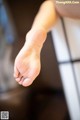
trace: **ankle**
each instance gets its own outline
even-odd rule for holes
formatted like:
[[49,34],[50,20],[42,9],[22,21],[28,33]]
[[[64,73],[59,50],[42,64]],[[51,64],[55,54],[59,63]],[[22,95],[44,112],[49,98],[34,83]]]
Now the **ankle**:
[[42,28],[38,29],[31,29],[26,36],[26,40],[25,45],[27,45],[29,47],[35,47],[35,49],[41,49],[45,41],[47,36],[47,32]]

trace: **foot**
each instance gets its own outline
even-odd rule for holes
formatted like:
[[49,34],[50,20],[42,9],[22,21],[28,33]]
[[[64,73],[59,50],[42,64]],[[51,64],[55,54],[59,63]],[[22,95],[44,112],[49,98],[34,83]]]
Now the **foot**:
[[41,67],[40,60],[40,55],[41,49],[46,38],[46,32],[43,30],[29,30],[31,31],[27,34],[26,41],[23,47],[17,56],[15,60],[14,67],[14,76],[17,82],[22,85],[26,87],[27,86],[31,85],[37,76],[39,75]]

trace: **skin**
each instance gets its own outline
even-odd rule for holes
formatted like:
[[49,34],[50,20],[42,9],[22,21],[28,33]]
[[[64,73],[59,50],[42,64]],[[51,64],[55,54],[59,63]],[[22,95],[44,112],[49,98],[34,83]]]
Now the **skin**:
[[[54,1],[52,0],[45,0],[47,1],[43,2],[34,20],[31,30],[27,33],[26,37],[26,41],[25,41],[24,45],[17,56],[15,60],[14,67],[14,76],[16,81],[20,84],[26,87],[27,86],[31,85],[37,76],[39,75],[41,67],[40,59],[40,55],[42,47],[46,39],[48,31],[53,27],[57,20],[57,13],[62,16],[64,16],[74,18],[80,18],[79,10],[80,8],[80,4],[76,6],[77,5],[60,5],[56,4],[55,3],[55,0]],[[74,12],[72,8],[73,8],[76,7],[76,11]],[[54,4],[55,4],[55,6],[54,8]],[[56,7],[56,11],[55,9]]]
[[19,53],[15,60],[14,71],[14,76],[17,82],[19,82],[19,84],[22,84],[24,86],[29,86],[31,83],[32,85],[32,83],[39,74],[40,72],[41,67],[40,58],[40,52],[43,44],[42,44],[45,39],[46,39],[46,35],[44,31],[42,30],[36,30],[38,31],[34,30],[31,30],[28,34],[26,38],[26,41],[23,47]]
[[40,59],[40,55],[42,47],[46,39],[47,35],[48,32],[55,23],[56,22],[56,18],[57,18],[53,2],[52,0],[48,0],[44,2],[41,6],[38,13],[35,18],[31,29],[27,34],[26,36],[26,40],[23,47],[22,48],[16,58],[14,64],[14,76],[16,81],[21,85],[26,86],[24,87],[31,85],[37,76],[39,75],[41,67]]

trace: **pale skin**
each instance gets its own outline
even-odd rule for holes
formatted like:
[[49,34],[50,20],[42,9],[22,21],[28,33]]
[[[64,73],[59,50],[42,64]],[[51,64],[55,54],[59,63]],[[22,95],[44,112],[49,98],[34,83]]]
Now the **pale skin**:
[[40,56],[41,50],[44,43],[46,39],[47,35],[48,32],[55,23],[57,18],[57,15],[56,14],[54,5],[53,0],[48,0],[43,3],[42,4],[40,8],[38,13],[35,18],[31,29],[27,34],[26,36],[26,40],[23,47],[22,48],[17,56],[15,60],[14,67],[14,76],[17,82],[22,85],[26,87],[32,84],[36,77],[39,75],[41,67]]

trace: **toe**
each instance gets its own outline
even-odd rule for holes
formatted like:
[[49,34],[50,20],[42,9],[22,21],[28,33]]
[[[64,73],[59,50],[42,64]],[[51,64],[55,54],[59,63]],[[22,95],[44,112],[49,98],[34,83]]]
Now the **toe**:
[[20,82],[20,78],[18,78],[14,79],[18,82]]
[[32,80],[28,78],[26,78],[22,83],[23,86],[26,87],[32,84],[33,80]]
[[24,79],[25,78],[21,78],[20,82],[18,83],[21,85],[23,83]]
[[15,65],[14,67],[14,76],[16,79],[19,75],[19,72],[17,68],[16,67]]

